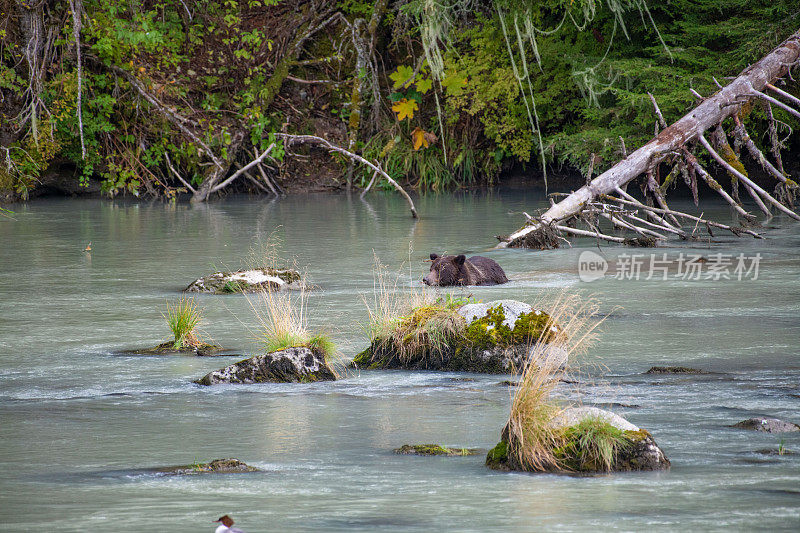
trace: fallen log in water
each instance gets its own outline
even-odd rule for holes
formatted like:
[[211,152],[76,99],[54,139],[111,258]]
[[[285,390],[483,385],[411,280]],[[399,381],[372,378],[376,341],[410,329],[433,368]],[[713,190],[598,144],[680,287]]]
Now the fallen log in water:
[[[757,233],[742,227],[733,227],[708,221],[669,209],[664,198],[664,192],[654,178],[659,163],[674,163],[695,192],[697,174],[747,221],[754,219],[740,204],[735,189],[732,196],[721,187],[702,166],[686,144],[696,140],[708,153],[742,184],[763,211],[770,213],[770,206],[800,221],[800,216],[792,209],[791,198],[798,185],[783,174],[778,151],[775,164],[770,163],[746,133],[738,116],[744,105],[756,100],[764,101],[767,106],[775,105],[800,118],[798,98],[775,87],[775,82],[800,62],[800,30],[760,60],[747,68],[727,85],[708,98],[695,94],[702,101],[692,111],[662,131],[648,143],[584,186],[553,205],[538,218],[530,218],[524,227],[506,237],[498,237],[501,241],[498,247],[542,247],[542,241],[558,243],[550,235],[559,230],[560,222],[576,218],[585,218],[597,209],[597,200],[630,203],[644,211],[658,229],[687,238],[680,227],[679,218],[690,219],[737,233],[745,233],[757,237]],[[791,190],[787,200],[774,197],[747,177],[742,171],[720,154],[704,136],[704,132],[717,128],[723,136],[722,121],[734,116],[736,128],[732,134],[742,140],[750,153],[767,172]],[[660,207],[654,208],[640,203],[624,191],[625,185],[640,176],[645,176],[647,193],[652,194]],[[641,225],[644,221],[627,218],[624,223],[616,222],[617,227],[628,225],[636,234],[649,233]],[[590,233],[602,239],[617,242],[614,238],[600,234],[595,226]],[[662,125],[666,125],[653,97],[654,106]],[[763,90],[770,90],[783,101],[765,94]],[[616,192],[621,198],[607,197]],[[541,232],[551,237],[542,240]],[[741,165],[734,153],[735,162]],[[771,109],[768,114],[772,121]]]

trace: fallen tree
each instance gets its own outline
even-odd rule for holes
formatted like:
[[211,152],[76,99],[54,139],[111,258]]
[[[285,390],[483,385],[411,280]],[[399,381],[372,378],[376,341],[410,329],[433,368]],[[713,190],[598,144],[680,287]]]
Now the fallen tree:
[[[777,163],[772,164],[750,138],[741,120],[742,111],[760,99],[767,106],[769,119],[774,121],[770,106],[774,105],[800,118],[800,100],[775,86],[776,81],[790,73],[791,68],[800,63],[800,30],[711,96],[706,98],[694,93],[701,101],[694,109],[668,128],[654,99],[651,95],[656,113],[664,129],[649,142],[587,184],[553,205],[539,217],[529,217],[526,226],[506,237],[500,237],[499,247],[517,247],[550,248],[558,246],[557,234],[566,227],[565,221],[581,220],[590,226],[594,235],[602,239],[619,243],[618,239],[602,234],[596,224],[598,218],[610,219],[615,226],[652,237],[652,231],[642,225],[685,238],[689,237],[681,227],[680,219],[705,225],[709,232],[712,225],[738,234],[745,233],[757,237],[757,233],[742,227],[728,226],[669,209],[665,199],[665,187],[658,183],[659,166],[666,163],[674,165],[665,182],[681,174],[696,196],[698,176],[723,197],[742,218],[745,224],[756,218],[742,207],[736,187],[730,194],[706,171],[693,153],[690,144],[699,145],[731,175],[733,183],[742,185],[766,214],[771,215],[771,206],[799,221],[800,217],[793,209],[793,198],[798,186],[782,172],[777,141],[773,135],[772,151]],[[733,135],[768,173],[778,180],[782,198],[776,198],[749,178],[737,155],[727,143],[723,122],[732,116],[735,124]],[[641,176],[645,177],[644,192],[659,204],[657,208],[637,200],[625,191],[626,184]],[[623,206],[643,211],[650,220],[645,221]],[[781,100],[765,94],[764,90],[772,91]],[[711,142],[705,137],[706,132],[712,131]]]

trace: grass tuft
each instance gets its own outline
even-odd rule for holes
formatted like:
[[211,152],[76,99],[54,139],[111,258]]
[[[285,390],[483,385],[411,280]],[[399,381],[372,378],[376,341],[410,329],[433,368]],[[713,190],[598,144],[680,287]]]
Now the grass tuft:
[[259,327],[256,334],[257,339],[266,353],[277,351],[293,347],[305,346],[322,354],[327,362],[331,365],[338,358],[338,354],[335,343],[324,333],[312,334],[308,328],[306,310],[307,294],[305,290],[301,290],[294,300],[288,292],[262,290],[258,292],[254,298],[246,296],[259,323]]
[[[559,451],[570,442],[563,428],[554,428],[551,421],[563,410],[552,398],[552,392],[558,382],[556,374],[560,372],[562,360],[547,355],[558,352],[553,347],[560,348],[567,352],[569,360],[584,353],[596,338],[596,330],[602,321],[597,318],[598,304],[593,298],[583,300],[579,295],[562,293],[552,300],[539,302],[536,307],[545,310],[551,318],[549,324],[557,334],[538,340],[533,348],[533,355],[521,373],[518,386],[514,389],[509,418],[503,437],[508,443],[509,463],[515,468],[528,471],[545,471],[567,468],[563,456]],[[596,453],[604,459],[608,456],[606,443],[600,443],[597,448],[603,450]],[[585,443],[591,443],[588,435]]]
[[569,428],[565,428],[563,436],[565,443],[560,449],[562,466],[582,471],[611,471],[618,453],[631,445],[630,440],[625,436],[625,432],[601,418],[590,417],[583,420],[578,424]]
[[197,346],[200,342],[196,329],[202,317],[202,311],[193,298],[181,298],[174,304],[167,303],[166,309],[166,314],[162,314],[167,321],[168,325],[174,336],[174,342],[173,346],[176,350],[188,346]]

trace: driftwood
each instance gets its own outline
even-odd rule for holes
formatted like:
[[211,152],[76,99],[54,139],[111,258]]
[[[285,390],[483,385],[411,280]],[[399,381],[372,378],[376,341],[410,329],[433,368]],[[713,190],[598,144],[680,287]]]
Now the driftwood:
[[[740,205],[735,188],[732,196],[703,168],[687,144],[695,141],[746,189],[762,211],[770,215],[772,207],[800,221],[800,216],[788,205],[759,186],[717,151],[703,134],[717,127],[723,136],[722,122],[733,116],[735,123],[734,136],[766,171],[786,187],[793,189],[798,186],[784,174],[775,136],[771,134],[772,152],[777,164],[771,164],[748,135],[737,114],[746,103],[757,100],[776,106],[799,118],[800,111],[791,106],[800,106],[800,99],[776,87],[774,82],[788,73],[790,68],[800,62],[800,30],[759,61],[746,69],[726,86],[708,98],[691,91],[701,101],[692,111],[667,128],[654,97],[650,96],[663,130],[650,141],[586,185],[553,205],[537,219],[528,221],[525,227],[501,239],[499,246],[525,247],[527,242],[540,243],[535,233],[562,228],[560,222],[581,217],[585,212],[598,209],[597,200],[632,205],[645,212],[650,221],[623,215],[624,223],[616,222],[616,227],[633,226],[627,228],[638,234],[649,234],[643,224],[687,238],[678,219],[689,220],[720,228],[739,234],[759,235],[753,231],[712,222],[670,209],[664,198],[664,191],[653,177],[661,163],[671,163],[679,170],[696,195],[696,179],[697,175],[724,198],[747,222],[755,218]],[[659,206],[655,208],[643,204],[624,192],[625,185],[640,176],[645,176],[647,193],[652,194]],[[589,234],[601,238],[596,227]],[[783,100],[765,94],[763,90],[768,90]],[[610,197],[615,192],[620,197]]]

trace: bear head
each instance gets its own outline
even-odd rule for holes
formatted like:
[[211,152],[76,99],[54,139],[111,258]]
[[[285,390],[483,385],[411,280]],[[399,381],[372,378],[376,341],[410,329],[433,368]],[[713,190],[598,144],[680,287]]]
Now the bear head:
[[423,282],[428,285],[435,286],[441,286],[462,285],[468,283],[468,275],[465,267],[466,255],[460,255],[456,256],[452,255],[440,256],[437,254],[430,254],[430,258],[432,262],[428,275],[423,278]]

